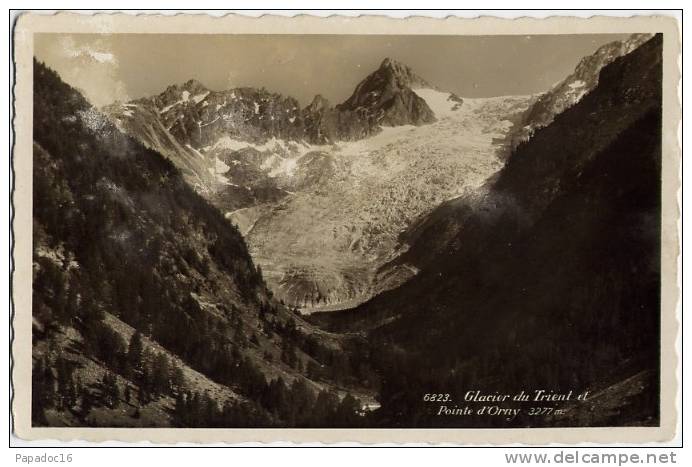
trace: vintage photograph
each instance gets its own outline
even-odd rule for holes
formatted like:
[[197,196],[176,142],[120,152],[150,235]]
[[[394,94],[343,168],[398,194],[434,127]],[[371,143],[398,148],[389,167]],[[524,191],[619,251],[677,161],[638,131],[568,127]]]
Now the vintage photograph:
[[611,32],[531,34],[295,34],[112,32],[38,32],[31,34],[31,308],[15,310],[31,316],[31,387],[14,387],[30,394],[31,427],[168,428],[540,428],[661,426],[662,312],[662,291],[663,49],[677,36],[620,27]]

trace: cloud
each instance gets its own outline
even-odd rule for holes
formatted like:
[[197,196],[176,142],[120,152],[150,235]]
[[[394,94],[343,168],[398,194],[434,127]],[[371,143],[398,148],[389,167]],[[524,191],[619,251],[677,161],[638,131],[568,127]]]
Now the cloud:
[[130,100],[126,84],[119,77],[119,63],[107,36],[92,39],[76,38],[71,35],[64,35],[57,38],[53,37],[41,43],[38,48],[37,55],[51,67],[55,69],[65,81],[82,92],[91,103],[98,107],[118,101],[125,101]]
[[80,58],[85,58],[93,60],[100,63],[109,63],[117,66],[117,60],[113,54],[113,53],[103,50],[103,45],[102,41],[99,41],[95,44],[85,44],[77,46],[73,37],[71,36],[64,36],[59,42],[62,49],[67,57],[75,59]]

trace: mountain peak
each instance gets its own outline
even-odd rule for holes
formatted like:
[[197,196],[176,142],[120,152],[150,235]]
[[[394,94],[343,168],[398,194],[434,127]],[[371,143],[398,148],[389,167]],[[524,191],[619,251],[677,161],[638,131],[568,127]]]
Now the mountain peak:
[[182,89],[190,91],[200,92],[204,92],[208,90],[205,85],[196,79],[192,78],[185,82],[181,87]]
[[399,64],[397,61],[392,59],[388,57],[385,57],[381,64],[379,68],[386,68],[391,67],[394,63]]
[[385,57],[381,63],[379,69],[405,70],[411,71],[411,68],[402,62],[395,59],[389,57]]
[[182,91],[197,92],[206,92],[208,89],[199,81],[193,78],[192,78],[181,84],[173,84],[168,86],[162,94],[173,93]]
[[397,61],[387,57],[381,63],[379,68],[370,74],[358,84],[353,93],[346,101],[336,107],[340,110],[361,112],[363,118],[372,119],[375,123],[393,126],[407,124],[413,124],[418,125],[435,121],[434,114],[425,101],[416,94],[412,89],[429,88],[433,87],[413,72],[411,68]]
[[399,86],[407,86],[413,88],[432,88],[432,86],[419,76],[407,65],[389,57],[386,57],[381,63],[379,69],[374,73],[382,73],[395,80]]
[[184,83],[184,86],[187,87],[203,86],[203,84],[201,82],[194,78],[192,78],[190,79]]

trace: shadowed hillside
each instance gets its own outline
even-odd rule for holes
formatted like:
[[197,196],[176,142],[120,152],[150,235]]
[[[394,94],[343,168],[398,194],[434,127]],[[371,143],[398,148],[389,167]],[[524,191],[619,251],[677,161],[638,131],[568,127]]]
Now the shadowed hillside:
[[347,391],[366,398],[374,381],[359,354],[357,371],[349,362],[356,345],[345,338],[318,331],[271,297],[259,269],[255,267],[240,234],[219,211],[194,192],[171,162],[124,135],[47,67],[34,62],[34,275],[33,314],[34,334],[32,408],[34,425],[157,426],[318,426],[324,424],[355,424],[360,404]]

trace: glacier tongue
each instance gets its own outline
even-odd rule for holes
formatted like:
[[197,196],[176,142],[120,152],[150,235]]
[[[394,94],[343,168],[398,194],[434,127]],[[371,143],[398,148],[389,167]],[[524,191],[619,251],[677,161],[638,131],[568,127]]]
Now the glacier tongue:
[[268,284],[277,297],[307,313],[357,305],[379,291],[377,272],[402,246],[397,243],[398,235],[416,219],[444,201],[479,187],[502,166],[513,125],[533,100],[532,96],[463,99],[435,90],[415,90],[436,113],[437,121],[429,125],[385,127],[377,134],[361,140],[320,147],[321,157],[311,157],[317,152],[310,152],[298,158],[292,170],[293,180],[311,180],[301,187],[282,186],[294,193],[276,203],[240,211],[229,216],[244,229],[254,260],[260,264]]

